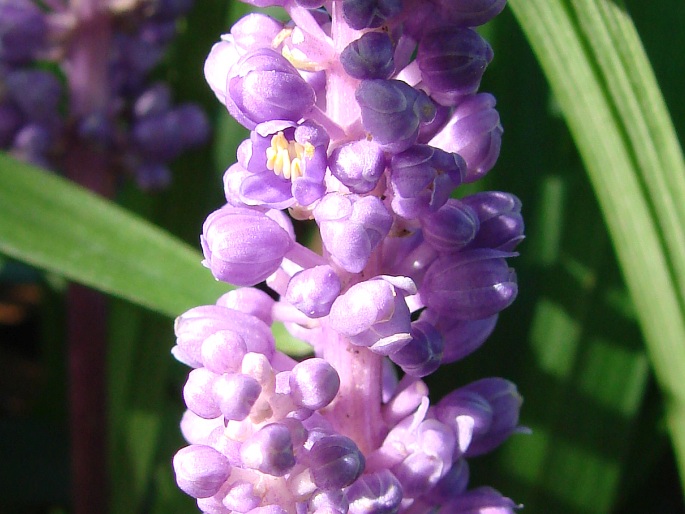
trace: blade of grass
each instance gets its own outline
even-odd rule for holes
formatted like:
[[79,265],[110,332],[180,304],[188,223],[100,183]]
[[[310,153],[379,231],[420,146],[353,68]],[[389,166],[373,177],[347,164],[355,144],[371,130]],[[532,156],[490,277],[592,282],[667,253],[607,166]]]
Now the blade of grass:
[[[681,475],[681,481],[685,486],[685,382],[681,378],[685,365],[685,324],[683,308],[685,253],[682,243],[685,214],[677,199],[683,199],[685,165],[653,74],[630,19],[620,3],[603,0],[512,0],[510,4],[533,48],[556,96],[583,159],[603,212],[647,343],[649,356],[666,403],[668,424]],[[659,157],[656,165],[648,163],[655,155]]]

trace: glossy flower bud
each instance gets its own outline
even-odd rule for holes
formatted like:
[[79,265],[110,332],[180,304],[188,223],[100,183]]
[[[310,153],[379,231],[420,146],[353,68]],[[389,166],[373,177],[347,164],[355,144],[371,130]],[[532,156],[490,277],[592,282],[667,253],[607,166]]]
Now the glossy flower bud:
[[202,263],[210,269],[216,279],[238,285],[249,286],[259,283],[278,269],[284,256],[294,243],[290,235],[279,223],[260,210],[226,206],[208,216],[203,226],[201,242],[205,259]]
[[464,182],[473,182],[484,176],[494,165],[499,155],[503,130],[500,121],[499,115],[495,109],[496,100],[491,94],[481,93],[460,101],[453,113],[449,122],[431,139],[430,144],[449,152],[454,152],[463,157],[467,165],[467,171]]
[[463,198],[462,202],[471,207],[478,217],[480,223],[480,227],[473,241],[469,244],[469,248],[490,248],[503,251],[513,251],[518,244],[524,239],[524,224],[521,212],[521,201],[514,195],[503,192],[490,191],[478,193]]
[[373,514],[397,512],[403,497],[402,487],[396,477],[388,470],[382,470],[377,472],[363,475],[348,488],[347,492],[347,496],[349,503],[349,514]]
[[310,467],[312,477],[316,486],[324,490],[343,488],[353,483],[362,473],[365,467],[365,458],[355,443],[347,437],[339,435],[324,437],[315,442],[309,453]]
[[226,457],[211,447],[203,445],[191,445],[178,451],[172,460],[178,486],[187,494],[195,498],[207,498],[217,493],[230,474],[230,465]]
[[44,45],[47,32],[47,25],[45,17],[41,10],[32,2],[27,0],[4,0],[0,5],[0,60],[14,65],[20,65],[28,62],[35,58],[38,52]]
[[292,276],[286,291],[285,299],[303,313],[311,318],[319,318],[325,316],[329,313],[331,306],[340,293],[342,283],[333,268],[327,265],[323,265],[301,271]]
[[258,123],[274,120],[283,120],[298,121],[314,104],[315,96],[314,90],[300,75],[293,65],[280,54],[268,48],[260,48],[247,53],[230,69],[227,85],[226,105],[231,115],[248,129],[254,129]]
[[347,73],[356,79],[388,79],[394,71],[394,50],[392,40],[387,32],[367,32],[358,39],[349,44],[342,52],[340,56],[340,62]]
[[489,487],[480,487],[466,492],[438,509],[437,514],[473,514],[478,513],[499,514],[513,514],[519,507],[511,499],[504,497],[497,491]]
[[482,76],[487,66],[493,57],[493,51],[489,44],[476,32],[472,30],[447,26],[427,33],[421,39],[418,47],[416,61],[421,71],[423,83],[428,89],[432,98],[445,105],[454,105],[461,98],[470,94],[474,94],[478,90]]
[[362,139],[337,148],[332,152],[329,163],[331,173],[354,193],[362,194],[373,191],[385,170],[386,162],[385,154],[379,145],[372,141]]
[[450,0],[438,0],[436,3],[440,13],[446,15],[450,24],[466,27],[473,27],[482,25],[491,20],[503,10],[506,4],[506,0],[461,0],[457,3]]
[[310,358],[299,363],[294,366],[289,376],[290,393],[293,400],[298,406],[313,410],[317,410],[326,406],[336,397],[340,384],[340,379],[335,369],[325,360],[318,358]]
[[350,27],[357,30],[361,30],[367,28],[375,28],[380,26],[387,20],[400,13],[402,8],[402,4],[401,0],[343,0],[343,15]]
[[449,199],[441,208],[421,219],[422,230],[425,241],[437,251],[443,253],[451,253],[459,251],[473,241],[479,229],[479,220],[475,212],[466,204],[456,199]]
[[314,217],[320,228],[323,243],[334,261],[348,272],[357,273],[364,269],[372,252],[388,234],[392,224],[392,217],[379,198],[372,196],[360,197],[356,195],[348,195],[344,196],[336,193],[330,193],[324,197],[313,211]]
[[426,306],[442,316],[458,319],[481,319],[494,315],[511,304],[515,298],[518,291],[515,274],[503,258],[513,255],[500,252],[478,249],[442,257],[432,263],[425,276],[420,288],[421,298]]
[[295,459],[293,451],[293,444],[289,430],[283,423],[273,423],[263,427],[243,443],[240,452],[243,464],[248,468],[257,470],[273,476],[284,476],[295,464]]
[[390,359],[399,366],[408,375],[415,377],[423,377],[435,372],[441,363],[444,344],[443,336],[432,324],[420,320],[412,323],[411,328],[411,340],[402,348],[396,352],[390,355]]
[[407,149],[416,142],[421,124],[428,123],[434,119],[436,110],[434,105],[424,92],[416,90],[404,82],[396,80],[363,80],[354,94],[361,109],[362,123],[364,127],[371,135],[376,142],[382,145],[384,149],[393,152],[400,152]]
[[215,380],[213,384],[213,392],[217,406],[226,420],[243,420],[249,415],[250,411],[257,400],[261,392],[261,387],[255,379],[248,375],[228,373],[222,375]]

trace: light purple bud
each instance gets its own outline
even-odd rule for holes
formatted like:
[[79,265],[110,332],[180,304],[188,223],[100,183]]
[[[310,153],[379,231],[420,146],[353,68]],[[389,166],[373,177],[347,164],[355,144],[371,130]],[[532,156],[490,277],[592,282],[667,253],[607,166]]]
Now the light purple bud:
[[323,243],[335,262],[350,273],[359,273],[364,269],[372,252],[387,235],[392,225],[392,217],[379,198],[372,196],[360,197],[356,195],[348,195],[344,196],[336,193],[332,193],[325,195],[313,212],[314,216],[320,228]]
[[347,496],[349,503],[349,514],[390,514],[398,511],[403,496],[402,487],[396,477],[389,470],[383,470],[375,473],[363,475],[347,489]]
[[265,426],[243,443],[240,453],[244,466],[251,469],[255,469],[273,476],[284,476],[295,464],[295,459],[293,451],[293,444],[289,430],[284,424],[274,423]]
[[499,155],[503,130],[500,121],[499,114],[494,108],[496,103],[495,98],[487,93],[481,93],[474,96],[469,97],[459,103],[454,111],[450,120],[440,132],[430,141],[431,145],[441,148],[446,151],[457,153],[463,157],[467,165],[467,172],[464,182],[473,182],[485,175],[494,165]]
[[465,27],[473,27],[482,25],[491,20],[503,10],[506,4],[506,0],[462,0],[456,3],[450,0],[437,0],[437,5],[440,13],[445,15],[449,23]]
[[340,293],[342,283],[333,268],[327,265],[323,265],[297,272],[289,281],[285,296],[286,301],[311,318],[319,318],[325,316],[329,313],[331,306]]
[[229,73],[233,65],[235,65],[240,58],[241,54],[232,36],[228,35],[221,41],[213,45],[207,58],[204,65],[204,71],[205,79],[217,98],[222,104],[226,105],[226,86]]
[[47,31],[47,26],[44,14],[33,2],[24,0],[5,0],[0,5],[0,61],[16,65],[23,64],[35,58],[38,51],[42,49]]
[[366,193],[372,191],[385,171],[386,161],[384,151],[374,142],[363,139],[336,148],[331,155],[329,164],[331,173],[354,193]]
[[229,510],[222,504],[221,499],[216,497],[221,495],[221,489],[217,494],[217,495],[206,498],[197,498],[197,505],[200,510],[202,514],[231,514]]
[[409,375],[405,375],[399,383],[396,390],[393,395],[383,408],[383,416],[388,426],[393,426],[414,413],[421,404],[428,399],[428,386],[422,381]]
[[227,84],[226,103],[230,113],[235,117],[237,121],[249,129],[254,129],[257,124],[272,120],[284,120],[297,121],[308,112],[315,103],[315,94],[313,89],[299,74],[293,65],[279,53],[267,48],[262,48],[251,51],[243,57],[230,69]]
[[[353,344],[368,347],[377,354],[388,355],[399,350],[411,340],[411,316],[402,293],[403,288],[410,295],[414,282],[403,277],[378,277],[354,285],[334,302],[329,315],[330,326],[339,333],[347,337]],[[403,280],[407,284],[401,284],[398,280]]]
[[263,13],[250,13],[238,20],[231,28],[230,32],[233,37],[234,44],[244,53],[259,48],[271,47],[274,40],[283,29],[283,23]]
[[217,493],[230,474],[230,466],[226,457],[211,447],[203,445],[190,445],[179,450],[172,460],[178,486],[187,494],[195,498],[207,498]]
[[512,251],[524,238],[524,224],[521,212],[521,201],[515,196],[509,193],[490,191],[492,192],[483,192],[468,196],[462,199],[463,203],[470,206],[478,216],[480,223],[480,228],[474,239],[470,244],[468,248],[490,248],[505,251]]
[[186,410],[183,415],[180,424],[182,434],[186,441],[191,444],[206,444],[214,430],[219,426],[223,431],[224,421],[222,417],[218,417],[213,419],[206,419],[201,417],[189,410]]
[[442,364],[446,364],[458,361],[469,355],[479,348],[492,333],[497,323],[498,315],[494,315],[483,319],[475,320],[459,320],[451,319],[446,317],[441,319],[438,326],[443,335],[445,343],[442,360]]
[[326,491],[318,491],[313,494],[308,503],[309,512],[312,512],[316,514],[346,514],[349,509],[349,503],[345,494],[340,490],[330,490]]
[[489,250],[478,249],[442,257],[433,262],[425,275],[420,288],[421,299],[426,306],[442,316],[458,319],[480,319],[492,316],[510,305],[516,297],[518,291],[515,273],[507,264],[504,258],[512,256],[512,254]]
[[257,381],[250,376],[242,374],[223,374],[214,381],[213,388],[216,403],[225,419],[241,421],[249,415],[250,411],[257,400],[261,392],[261,387]]
[[459,251],[473,241],[479,229],[479,220],[476,213],[466,204],[456,199],[450,199],[436,212],[429,214],[421,219],[422,230],[424,238],[436,251],[444,253],[451,253]]
[[324,490],[343,488],[353,483],[361,474],[365,467],[365,458],[353,440],[341,435],[333,435],[318,440],[312,447],[309,453],[311,475],[316,486]]
[[376,142],[382,145],[384,149],[393,152],[400,152],[407,149],[416,142],[421,124],[428,123],[434,119],[436,111],[435,106],[424,92],[416,90],[404,82],[397,80],[363,80],[354,94],[361,109],[362,123],[364,127],[371,135]]
[[440,514],[513,514],[519,507],[510,499],[503,496],[495,490],[489,487],[481,487],[465,492],[457,498],[442,506],[436,513]]
[[234,331],[228,330],[221,330],[211,335],[204,340],[201,347],[201,354],[204,367],[215,373],[220,374],[237,371],[241,368],[242,359],[247,352],[247,347],[244,340],[240,334]]
[[258,507],[262,499],[254,492],[254,484],[244,481],[238,481],[233,483],[223,500],[223,505],[231,511],[239,512],[240,513],[247,512]]
[[186,405],[193,412],[199,416],[206,419],[214,419],[222,414],[220,408],[215,399],[213,388],[218,375],[204,368],[199,368],[191,371],[189,375],[183,390],[183,394]]
[[234,289],[223,295],[217,300],[216,305],[239,311],[256,317],[269,326],[273,324],[272,309],[275,302],[268,294],[261,290],[253,287],[243,287]]
[[294,243],[289,233],[261,210],[226,206],[210,214],[204,224],[201,242],[205,259],[202,264],[209,268],[217,279],[237,285],[252,286],[262,281],[278,269],[284,256]]
[[407,374],[414,377],[424,377],[434,372],[440,366],[441,362],[444,343],[443,337],[432,324],[420,320],[412,323],[411,330],[411,340],[402,348],[398,351],[390,355],[390,359],[398,365]]
[[415,145],[392,157],[390,166],[391,172],[390,180],[394,195],[391,205],[394,212],[407,219],[416,219],[436,211],[447,202],[455,187],[459,185],[466,170],[466,163],[458,154],[445,152],[437,148],[426,145]]
[[473,439],[465,455],[469,457],[485,454],[498,446],[518,429],[519,413],[523,400],[516,387],[512,382],[501,378],[485,378],[472,383],[458,390],[463,392],[480,395],[489,404],[492,411],[492,420],[486,430],[474,430]]
[[421,71],[423,83],[430,91],[431,97],[445,105],[454,105],[460,98],[477,92],[483,74],[487,66],[493,57],[493,51],[489,44],[476,32],[470,29],[458,28],[451,26],[447,26],[432,31],[424,35],[419,42],[416,60]]
[[368,28],[375,28],[380,26],[388,20],[401,12],[402,8],[402,4],[401,0],[343,0],[343,15],[346,21],[353,29],[360,30]]
[[387,32],[367,32],[358,39],[349,44],[342,52],[340,56],[340,62],[347,73],[356,79],[388,79],[394,71],[394,50],[392,40]]
[[317,410],[326,406],[336,397],[340,384],[340,379],[335,369],[325,360],[318,358],[311,358],[298,363],[292,370],[289,376],[289,382],[292,399],[298,406],[313,410]]

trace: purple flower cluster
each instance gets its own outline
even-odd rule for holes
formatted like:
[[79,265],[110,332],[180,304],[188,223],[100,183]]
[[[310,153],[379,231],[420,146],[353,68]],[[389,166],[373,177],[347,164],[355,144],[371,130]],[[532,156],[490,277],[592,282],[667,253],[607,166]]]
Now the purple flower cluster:
[[[186,150],[201,144],[207,139],[209,126],[202,111],[194,104],[172,105],[170,89],[164,83],[149,84],[148,74],[161,59],[167,45],[175,34],[177,18],[187,12],[192,5],[192,0],[74,2],[19,0],[0,0],[0,149],[8,151],[19,158],[50,169],[63,169],[70,149],[80,144],[104,155],[111,167],[132,174],[142,188],[156,188],[166,185],[170,179],[168,164]],[[47,63],[56,63],[64,80],[48,69]]]
[[[517,506],[488,486],[469,489],[468,459],[490,451],[517,430],[521,399],[513,383],[500,378],[487,378],[462,386],[432,405],[423,377],[474,352],[493,331],[498,314],[517,296],[516,276],[507,261],[524,236],[520,201],[505,192],[482,192],[457,199],[451,197],[460,184],[477,180],[492,168],[499,154],[502,131],[492,95],[478,92],[482,74],[493,55],[490,47],[473,29],[502,11],[505,1],[393,0],[251,0],[252,6],[283,6],[292,20],[286,24],[264,14],[250,14],[238,21],[212,49],[205,64],[205,77],[219,100],[250,133],[223,178],[227,204],[207,217],[201,238],[205,264],[218,280],[241,286],[220,298],[216,304],[194,308],[177,318],[174,357],[193,368],[183,391],[187,409],[180,426],[189,445],[177,452],[173,463],[179,487],[195,499],[203,513],[298,514],[463,513],[511,514]],[[315,356],[298,362],[276,349],[270,326],[282,322],[292,335],[310,344]],[[292,219],[316,229],[321,250],[310,249],[297,241]],[[274,296],[254,287],[264,281]]]

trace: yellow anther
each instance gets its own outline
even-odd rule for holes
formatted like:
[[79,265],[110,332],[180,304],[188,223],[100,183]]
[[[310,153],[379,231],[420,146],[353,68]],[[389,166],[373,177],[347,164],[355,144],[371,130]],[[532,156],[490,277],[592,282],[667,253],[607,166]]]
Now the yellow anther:
[[288,47],[284,46],[281,51],[282,55],[296,68],[300,70],[312,72],[324,70],[326,68],[316,61],[309,60],[305,54],[300,50],[296,48],[292,50]]
[[[274,171],[275,174],[289,180],[303,176],[303,164],[302,159],[305,155],[309,157],[313,156],[314,147],[309,143],[301,144],[295,141],[288,141],[282,132],[279,132],[271,138],[271,146],[266,150],[267,164],[268,169]],[[311,150],[307,147],[311,147]]]
[[289,28],[285,28],[280,31],[272,41],[271,45],[274,50],[279,46],[290,36],[294,29]]

